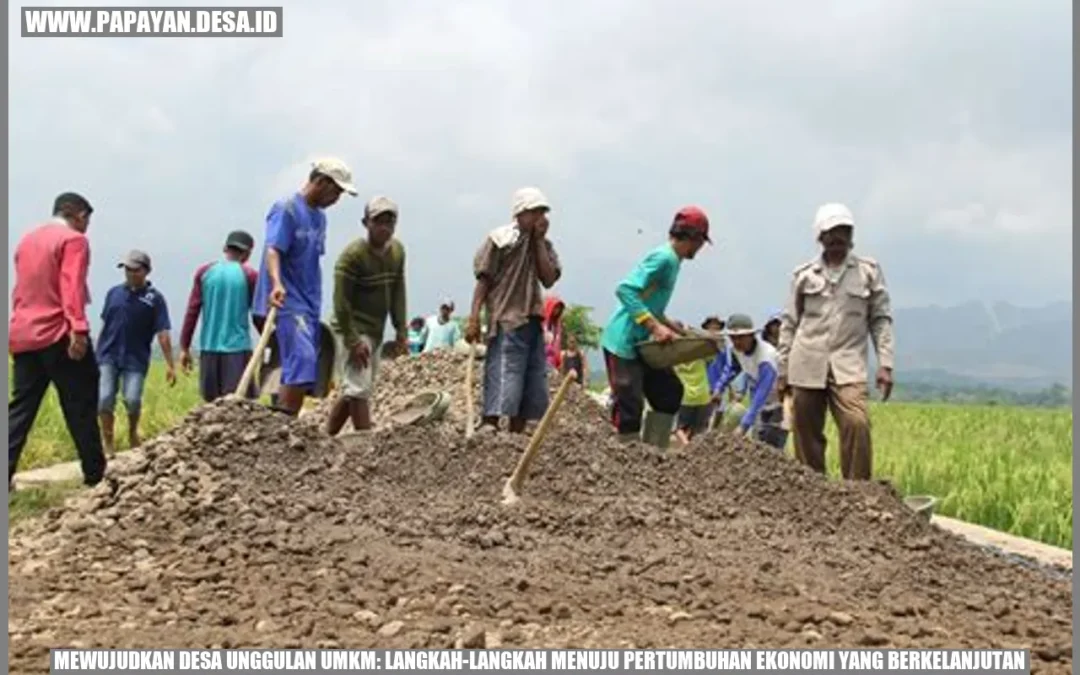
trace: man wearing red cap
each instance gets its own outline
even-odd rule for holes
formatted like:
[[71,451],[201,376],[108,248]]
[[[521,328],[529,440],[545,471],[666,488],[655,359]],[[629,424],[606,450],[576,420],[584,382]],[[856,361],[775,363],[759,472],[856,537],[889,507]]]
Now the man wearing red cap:
[[[672,369],[656,370],[646,365],[638,353],[637,344],[650,338],[662,342],[671,341],[683,328],[665,316],[682,262],[694,258],[705,243],[710,243],[708,218],[701,208],[690,206],[680,210],[675,216],[669,232],[669,241],[650,251],[616,289],[618,306],[604,329],[601,340],[613,401],[612,420],[622,442],[639,438],[660,448],[668,446],[675,416],[680,408],[683,394],[682,384]],[[643,403],[646,398],[652,408],[642,430]]]

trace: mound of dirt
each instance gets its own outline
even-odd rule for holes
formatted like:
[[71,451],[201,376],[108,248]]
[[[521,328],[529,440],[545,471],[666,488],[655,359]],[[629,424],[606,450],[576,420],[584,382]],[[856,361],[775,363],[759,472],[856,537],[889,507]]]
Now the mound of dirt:
[[1070,582],[1009,563],[917,519],[886,485],[828,482],[768,449],[718,434],[705,435],[679,456],[655,456],[645,446],[616,444],[599,405],[573,387],[514,507],[500,505],[500,489],[527,443],[525,437],[483,433],[464,440],[464,356],[443,353],[387,362],[378,386],[376,417],[385,421],[405,399],[425,389],[448,390],[456,397],[443,423],[326,438],[319,429],[325,405],[296,422],[247,401],[224,401],[202,406],[119,470],[115,486],[100,485],[10,534],[10,672],[46,672],[48,646],[127,647],[716,647],[1031,647],[1035,672],[1070,672],[1072,657]]

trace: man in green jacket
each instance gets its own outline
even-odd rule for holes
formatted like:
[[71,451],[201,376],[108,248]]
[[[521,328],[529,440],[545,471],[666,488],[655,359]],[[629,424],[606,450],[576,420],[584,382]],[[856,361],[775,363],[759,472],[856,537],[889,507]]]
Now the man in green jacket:
[[363,223],[367,230],[367,237],[354,240],[342,252],[335,266],[334,311],[332,326],[336,341],[337,371],[341,394],[331,410],[327,423],[327,433],[332,436],[337,435],[350,417],[356,430],[366,430],[372,427],[370,401],[372,397],[380,359],[380,349],[388,314],[396,331],[396,345],[399,355],[407,352],[408,328],[406,315],[405,252],[401,242],[393,238],[398,216],[398,206],[388,198],[380,196],[369,201],[365,208]]

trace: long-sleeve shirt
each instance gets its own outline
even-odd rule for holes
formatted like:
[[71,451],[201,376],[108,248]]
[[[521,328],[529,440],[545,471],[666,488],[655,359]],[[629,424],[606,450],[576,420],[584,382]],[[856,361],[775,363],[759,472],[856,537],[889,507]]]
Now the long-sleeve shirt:
[[199,317],[203,318],[199,348],[199,352],[230,353],[239,353],[251,351],[249,316],[258,274],[256,270],[238,261],[228,259],[204,264],[197,269],[189,296],[180,338],[180,348],[186,350],[190,349]]
[[740,421],[740,425],[744,431],[753,426],[760,412],[767,406],[779,404],[776,388],[778,376],[776,349],[762,340],[757,339],[754,349],[747,355],[732,347],[730,354],[734,357],[728,360],[718,386],[721,391],[740,374],[744,375],[752,392],[750,406]]
[[873,342],[880,367],[893,368],[895,347],[890,298],[881,266],[873,258],[851,255],[833,275],[821,259],[808,262],[795,269],[787,302],[782,314],[779,345],[779,373],[794,387],[820,390],[826,387],[831,375],[837,385],[864,384],[868,379],[868,342]]
[[633,360],[638,358],[636,345],[650,336],[643,324],[650,318],[659,320],[663,318],[673,293],[681,266],[681,262],[670,243],[666,243],[649,252],[616,288],[617,307],[601,335],[601,347],[620,358]]
[[725,348],[724,350],[718,353],[716,357],[709,362],[706,370],[709,386],[710,394],[715,395],[721,392],[720,385],[721,379],[730,357],[729,348]]
[[405,253],[403,244],[393,239],[383,253],[374,251],[365,237],[353,241],[342,252],[335,266],[333,330],[341,334],[346,349],[352,349],[359,341],[361,335],[372,338],[378,344],[382,342],[388,314],[398,335],[407,335],[405,272]]
[[15,278],[9,327],[9,352],[13,354],[35,351],[53,345],[71,333],[90,333],[86,307],[90,300],[87,280],[90,258],[90,247],[86,236],[70,227],[66,221],[55,218],[24,235],[17,245],[14,256]]

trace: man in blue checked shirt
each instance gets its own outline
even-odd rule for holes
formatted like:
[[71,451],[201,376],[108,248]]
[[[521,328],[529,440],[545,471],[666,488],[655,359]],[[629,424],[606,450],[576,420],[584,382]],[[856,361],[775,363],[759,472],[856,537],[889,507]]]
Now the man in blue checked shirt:
[[720,392],[740,374],[745,375],[751,394],[751,400],[748,409],[741,419],[736,434],[749,435],[752,429],[757,429],[756,439],[781,450],[786,446],[787,434],[781,427],[783,412],[777,388],[778,375],[776,350],[772,345],[759,337],[750,317],[744,314],[734,314],[728,319],[726,333],[731,339],[730,357],[718,384]]

